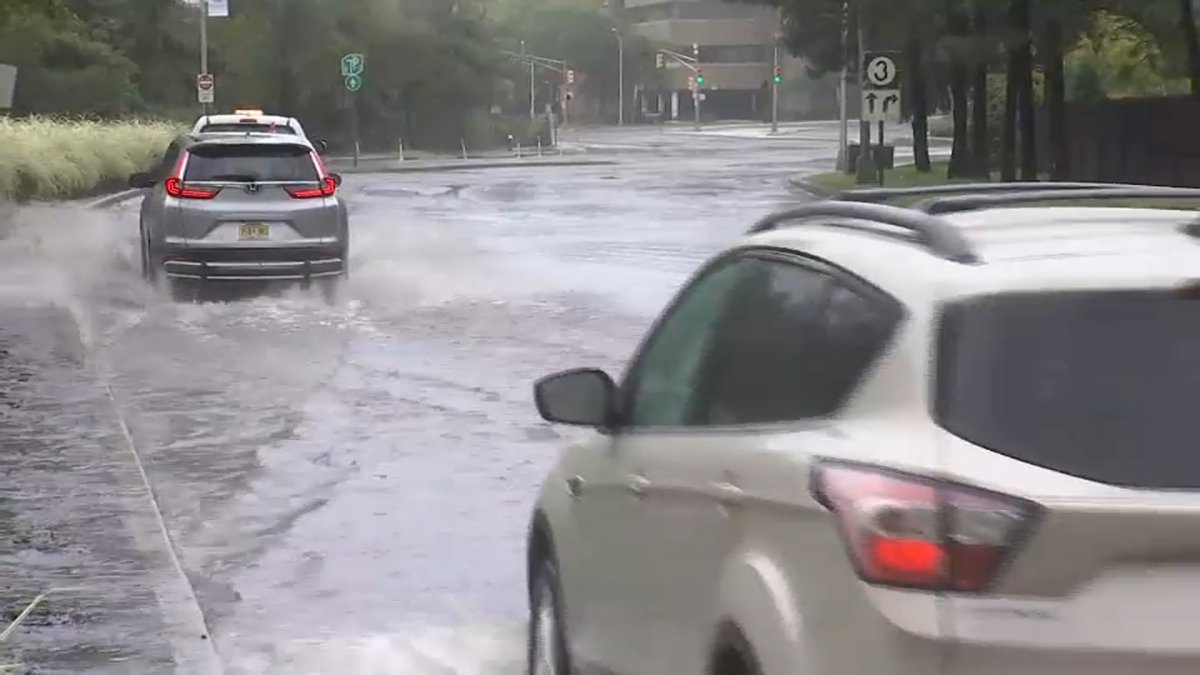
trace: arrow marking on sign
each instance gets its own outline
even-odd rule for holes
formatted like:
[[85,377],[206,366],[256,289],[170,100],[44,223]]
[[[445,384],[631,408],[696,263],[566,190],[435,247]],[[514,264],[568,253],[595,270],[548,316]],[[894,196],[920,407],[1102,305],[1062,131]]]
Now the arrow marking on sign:
[[[874,113],[875,109],[875,104],[878,98],[877,94],[871,93],[866,96],[868,104],[868,113]],[[885,110],[886,108],[886,101],[885,103]]]
[[896,94],[889,94],[883,101],[882,106],[882,110],[885,114],[888,111],[891,105],[899,104],[899,96]]

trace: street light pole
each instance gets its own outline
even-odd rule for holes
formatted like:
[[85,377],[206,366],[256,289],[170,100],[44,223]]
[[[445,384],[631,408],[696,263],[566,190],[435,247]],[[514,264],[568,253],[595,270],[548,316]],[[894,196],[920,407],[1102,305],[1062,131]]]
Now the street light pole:
[[615,26],[612,30],[616,37],[618,45],[619,55],[619,78],[618,87],[619,91],[618,100],[619,107],[618,114],[618,125],[624,125],[624,113],[625,109],[624,96],[625,91],[624,84],[624,69],[625,61],[623,39],[619,30]]

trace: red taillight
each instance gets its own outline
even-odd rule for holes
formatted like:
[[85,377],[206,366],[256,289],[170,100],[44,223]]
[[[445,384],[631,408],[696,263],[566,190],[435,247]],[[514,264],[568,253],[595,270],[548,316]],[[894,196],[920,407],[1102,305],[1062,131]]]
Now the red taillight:
[[333,196],[336,192],[338,186],[336,180],[329,175],[320,157],[315,152],[310,155],[319,176],[321,176],[320,182],[320,186],[315,188],[286,188],[287,192],[294,198],[303,199],[329,197]]
[[294,198],[303,199],[329,197],[333,196],[336,192],[337,186],[336,181],[331,177],[324,177],[321,181],[320,187],[312,188],[286,188],[287,192]]
[[186,187],[181,179],[176,177],[171,177],[166,180],[164,186],[167,193],[172,197],[184,199],[212,199],[220,192],[219,188],[212,188]]
[[220,192],[220,188],[185,186],[182,176],[189,154],[185,151],[180,154],[179,159],[171,176],[164,181],[164,188],[169,196],[184,199],[212,199]]
[[815,498],[834,514],[860,577],[872,584],[955,592],[983,592],[996,578],[1010,554],[1027,535],[1041,511],[1038,505],[1023,499],[871,466],[837,462],[820,462],[814,469],[812,487]]

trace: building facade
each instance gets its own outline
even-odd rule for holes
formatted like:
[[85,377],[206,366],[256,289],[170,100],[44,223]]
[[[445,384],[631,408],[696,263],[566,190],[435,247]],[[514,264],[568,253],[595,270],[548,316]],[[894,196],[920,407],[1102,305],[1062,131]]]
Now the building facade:
[[[623,17],[626,24],[660,48],[691,56],[694,44],[699,46],[699,64],[704,76],[702,112],[706,119],[763,119],[771,104],[769,84],[773,76],[774,54],[778,25],[776,10],[772,7],[719,0],[624,0]],[[693,118],[692,95],[688,85],[693,70],[667,57],[659,77],[658,92],[647,91],[643,106],[669,119],[689,119]],[[795,64],[791,59],[786,59],[785,67]]]

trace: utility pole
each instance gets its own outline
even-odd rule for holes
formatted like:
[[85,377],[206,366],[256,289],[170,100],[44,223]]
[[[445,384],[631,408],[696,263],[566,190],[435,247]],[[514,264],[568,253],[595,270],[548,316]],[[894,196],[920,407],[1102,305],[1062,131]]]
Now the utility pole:
[[[871,150],[871,133],[870,122],[862,119],[864,115],[860,113],[860,146],[856,174],[858,184],[871,184],[876,182],[877,177]],[[864,12],[861,5],[857,7],[858,61],[859,66],[860,84],[863,79],[863,72],[866,49],[865,44],[866,37]]]
[[850,52],[849,47],[849,0],[844,0],[842,15],[842,41],[843,65],[840,74],[838,93],[839,103],[839,151],[837,159],[837,171],[846,171],[848,167],[848,97]]
[[625,109],[624,96],[625,91],[624,80],[624,70],[625,62],[623,38],[618,28],[614,27],[612,30],[616,37],[618,45],[619,55],[619,64],[618,72],[619,78],[618,87],[619,91],[618,100],[619,107],[618,114],[618,125],[624,125],[624,113]]
[[[209,74],[208,43],[208,0],[200,0],[199,6],[200,16],[200,74]],[[203,111],[206,116],[210,111],[210,104],[204,102],[203,107]]]

